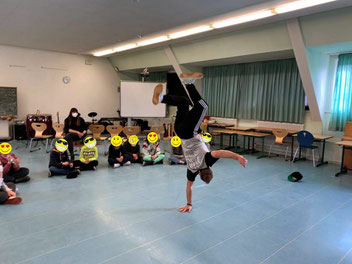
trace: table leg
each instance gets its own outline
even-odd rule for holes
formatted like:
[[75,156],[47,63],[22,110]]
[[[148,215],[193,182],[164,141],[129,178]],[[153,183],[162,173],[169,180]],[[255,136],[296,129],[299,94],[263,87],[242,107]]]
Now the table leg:
[[326,140],[324,140],[326,139],[322,140],[322,146],[323,144],[322,151],[322,158],[320,163],[316,165],[318,166],[316,167],[322,166],[320,165],[328,164],[328,161],[324,161],[325,151],[325,146]]
[[262,141],[261,143],[262,143],[261,150],[261,154],[258,158],[257,156],[257,159],[260,159],[268,156],[264,154],[264,137],[261,137]]
[[343,165],[344,161],[344,158],[345,146],[343,146],[342,153],[342,158],[340,170],[339,172],[335,174],[336,177],[340,176],[339,175],[347,173],[347,169],[344,169]]
[[245,149],[246,137],[247,136],[243,135],[243,148],[242,153],[244,154],[245,153]]
[[294,138],[292,134],[291,139],[291,160],[293,160],[293,154],[294,142]]
[[224,148],[223,147],[223,133],[220,133],[220,149]]
[[237,153],[237,145],[238,135],[236,134],[234,134],[235,138],[235,153]]

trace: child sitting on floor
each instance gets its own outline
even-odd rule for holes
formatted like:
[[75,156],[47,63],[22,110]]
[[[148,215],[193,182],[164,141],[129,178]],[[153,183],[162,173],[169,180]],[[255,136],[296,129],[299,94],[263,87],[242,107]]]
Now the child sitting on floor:
[[68,145],[68,142],[64,139],[60,139],[55,143],[55,147],[52,150],[50,154],[49,170],[48,177],[50,177],[56,175],[66,175],[67,178],[76,178],[79,173],[80,173],[79,170],[75,170],[73,163],[69,161],[67,149]]
[[122,144],[118,146],[114,146],[112,143],[109,148],[109,150],[108,163],[115,168],[117,168],[124,165],[130,165],[131,163],[130,158],[131,160],[130,156],[126,155],[124,148]]
[[16,193],[16,188],[15,184],[10,182],[11,183],[6,184],[3,180],[3,166],[0,161],[0,204],[17,204],[21,203],[22,199],[22,198],[17,196]]
[[130,157],[130,161],[133,163],[142,163],[142,157],[140,151],[140,146],[138,141],[138,137],[134,136],[135,137],[134,139],[132,138],[133,136],[131,136],[128,141],[127,140],[124,144],[124,149],[127,156]]
[[171,151],[169,159],[171,165],[176,164],[186,164],[185,158],[183,152],[182,146],[181,145],[177,147],[171,146]]
[[8,153],[10,154],[0,154],[0,160],[3,165],[3,176],[4,182],[10,182],[17,183],[26,182],[30,180],[30,177],[28,176],[29,172],[29,169],[24,167],[20,167],[19,162],[20,164],[20,160],[15,154],[11,153]]
[[95,170],[98,165],[98,150],[96,146],[96,141],[95,139],[91,137],[87,137],[84,141],[84,145],[81,149],[80,155],[80,159],[74,161],[74,168],[78,168],[82,171],[87,170]]
[[144,141],[143,148],[143,166],[148,165],[152,165],[160,163],[163,163],[163,158],[164,160],[165,155],[161,153],[160,147],[159,144],[160,143],[158,139],[155,143],[148,142],[150,141],[147,139]]

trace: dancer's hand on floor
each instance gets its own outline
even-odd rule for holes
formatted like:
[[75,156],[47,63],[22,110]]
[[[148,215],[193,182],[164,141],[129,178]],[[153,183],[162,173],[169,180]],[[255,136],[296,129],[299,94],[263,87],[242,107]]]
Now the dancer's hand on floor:
[[190,213],[192,209],[192,206],[188,205],[185,206],[178,209],[178,211],[182,213],[189,212]]
[[246,167],[247,161],[248,163],[247,159],[246,159],[242,156],[240,155],[238,158],[238,162],[244,167]]

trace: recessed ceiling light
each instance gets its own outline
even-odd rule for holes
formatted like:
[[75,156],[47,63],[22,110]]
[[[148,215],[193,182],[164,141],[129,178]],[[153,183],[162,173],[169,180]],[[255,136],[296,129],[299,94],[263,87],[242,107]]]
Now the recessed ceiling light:
[[293,11],[297,10],[314,6],[330,2],[333,2],[337,0],[298,0],[300,1],[296,1],[281,5],[275,8],[274,9],[275,12],[281,14],[279,13],[284,13]]
[[132,44],[128,44],[114,48],[113,51],[115,52],[119,52],[135,48],[137,47],[137,44],[135,43],[130,43]]
[[169,40],[168,36],[160,36],[155,38],[154,38],[143,41],[137,43],[138,46],[144,46],[153,44]]
[[256,20],[261,19],[275,15],[272,11],[273,10],[263,10],[265,11],[260,11],[251,13],[244,15],[235,17],[220,21],[212,23],[212,27],[217,28],[221,28],[225,27],[239,24],[247,22]]
[[101,56],[102,56],[114,53],[114,50],[110,49],[106,50],[105,50],[98,52],[94,53],[93,55],[98,57]]
[[171,39],[175,39],[191,35],[199,33],[208,31],[214,29],[209,25],[202,25],[204,26],[200,26],[196,27],[181,31],[170,34],[169,36]]

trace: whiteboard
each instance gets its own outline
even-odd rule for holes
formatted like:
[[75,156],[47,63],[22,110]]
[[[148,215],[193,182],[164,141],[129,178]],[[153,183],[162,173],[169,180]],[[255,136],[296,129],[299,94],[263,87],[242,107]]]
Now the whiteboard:
[[[121,104],[121,117],[166,117],[166,104],[153,105],[152,100],[153,93],[155,86],[160,83],[142,82],[122,81],[120,89],[121,93],[121,98],[120,96]],[[166,84],[163,84],[163,93],[166,93]]]

